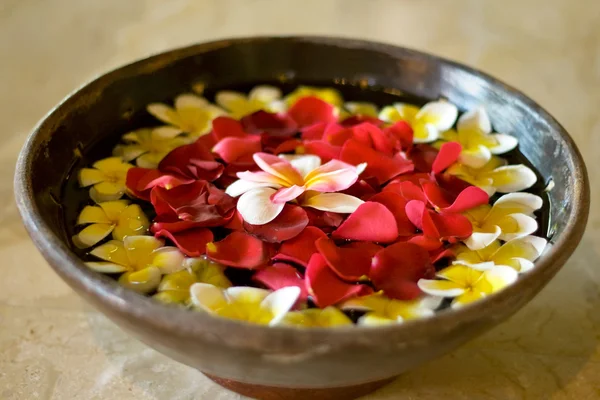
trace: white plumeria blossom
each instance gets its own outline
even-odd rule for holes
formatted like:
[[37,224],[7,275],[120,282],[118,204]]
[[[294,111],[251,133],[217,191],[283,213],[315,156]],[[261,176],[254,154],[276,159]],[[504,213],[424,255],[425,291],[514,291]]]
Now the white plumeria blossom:
[[122,140],[127,144],[121,144],[116,146],[113,151],[113,155],[120,157],[125,161],[130,161],[135,160],[138,167],[156,169],[161,160],[171,151],[178,147],[189,143],[189,139],[179,136],[182,132],[181,129],[169,126],[162,126],[154,128],[145,128],[129,132],[122,136]]
[[524,273],[534,268],[534,261],[541,256],[547,244],[547,240],[541,237],[533,236],[530,235],[513,239],[503,244],[496,240],[486,247],[480,250],[471,250],[464,248],[458,250],[455,263],[467,265],[474,269],[485,270],[495,266],[507,266],[520,273]]
[[451,308],[458,308],[478,300],[491,294],[501,290],[513,283],[517,280],[518,274],[514,269],[506,266],[494,266],[488,269],[482,271],[463,264],[454,264],[443,269],[436,274],[437,280],[423,279],[419,279],[418,284],[419,288],[425,293],[432,296],[437,296],[450,298],[454,298],[451,304]]
[[465,214],[472,224],[473,228],[473,234],[463,242],[472,250],[479,250],[485,248],[497,239],[507,241],[532,234],[537,230],[538,226],[536,219],[534,217],[534,212],[542,207],[543,201],[540,197],[529,193],[510,193],[501,197],[495,202],[493,206],[487,205],[483,205],[468,211]]
[[269,85],[261,85],[253,88],[247,95],[240,92],[227,90],[219,91],[215,97],[216,103],[228,111],[232,117],[238,119],[255,112],[261,110],[272,112],[282,112],[286,110],[285,102],[281,101],[282,93],[280,89]]
[[379,119],[391,123],[404,120],[410,124],[414,134],[413,139],[414,143],[429,143],[438,140],[442,133],[452,128],[456,121],[458,116],[458,110],[455,105],[447,101],[440,100],[427,103],[423,107],[419,109],[415,106],[403,103],[396,103],[391,106],[384,107],[379,114]]
[[424,296],[415,300],[406,301],[391,299],[379,294],[375,294],[366,296],[354,298],[344,302],[339,306],[343,310],[355,310],[367,312],[357,320],[359,325],[370,326],[377,326],[402,323],[407,320],[430,317],[434,315],[435,311],[440,305],[443,298],[438,296]]
[[537,181],[537,176],[530,168],[522,164],[514,165],[507,165],[507,161],[497,156],[493,156],[482,168],[475,168],[469,167],[461,163],[456,163],[449,167],[446,172],[482,189],[490,196],[497,192],[502,193],[507,193],[518,192],[532,187]]
[[303,206],[311,207],[320,210],[341,213],[352,213],[364,202],[353,196],[335,192],[344,190],[354,184],[366,167],[366,163],[355,166],[336,160],[332,160],[322,165],[319,157],[314,155],[284,155],[276,156],[264,153],[256,153],[252,157],[262,171],[255,172],[245,171],[237,174],[240,179],[227,187],[226,193],[233,197],[240,196],[237,205],[237,209],[246,222],[256,225],[262,225],[272,221],[280,214],[287,202],[294,201]]
[[492,128],[490,120],[486,110],[482,107],[478,107],[463,114],[458,120],[456,130],[449,130],[441,134],[441,139],[460,143],[462,147],[459,162],[464,165],[474,168],[481,168],[490,161],[493,155],[503,154],[514,149],[518,144],[518,140],[513,136],[500,133],[492,133]]
[[205,283],[195,283],[190,288],[191,302],[193,306],[206,312],[223,317],[273,326],[280,324],[288,311],[290,311],[299,298],[301,291],[299,287],[294,286],[286,287],[273,291],[250,287],[235,286],[223,290],[213,285]]

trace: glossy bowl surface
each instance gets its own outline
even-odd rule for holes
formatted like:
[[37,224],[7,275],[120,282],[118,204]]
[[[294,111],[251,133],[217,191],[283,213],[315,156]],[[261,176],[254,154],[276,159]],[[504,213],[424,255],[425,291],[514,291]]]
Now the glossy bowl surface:
[[[589,206],[589,185],[586,170],[580,154],[572,140],[559,123],[538,105],[518,91],[481,72],[434,56],[403,48],[358,40],[315,37],[256,37],[212,42],[166,52],[112,71],[75,91],[45,117],[30,135],[19,158],[15,178],[17,203],[25,225],[35,244],[48,262],[70,286],[116,323],[155,349],[221,380],[268,386],[304,389],[341,387],[383,380],[450,351],[504,320],[533,298],[557,272],[575,249],[585,229]],[[121,287],[113,280],[89,270],[70,249],[64,227],[60,201],[63,182],[77,161],[76,148],[85,153],[99,140],[129,127],[130,119],[150,102],[167,101],[198,83],[208,88],[274,80],[371,85],[375,85],[428,99],[445,97],[464,110],[481,104],[486,107],[496,130],[516,135],[520,142],[520,149],[546,181],[554,180],[554,189],[550,191],[551,244],[534,269],[506,290],[460,310],[446,310],[429,319],[408,322],[397,326],[330,329],[266,328],[166,306]]]

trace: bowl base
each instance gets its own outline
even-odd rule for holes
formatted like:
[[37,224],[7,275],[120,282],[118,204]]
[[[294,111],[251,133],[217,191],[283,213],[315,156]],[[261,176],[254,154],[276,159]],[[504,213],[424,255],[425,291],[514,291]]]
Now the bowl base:
[[259,400],[349,400],[358,398],[374,391],[384,386],[393,381],[396,377],[355,385],[339,387],[313,389],[307,388],[288,388],[268,386],[244,383],[219,377],[204,373],[207,377],[225,388],[248,397]]

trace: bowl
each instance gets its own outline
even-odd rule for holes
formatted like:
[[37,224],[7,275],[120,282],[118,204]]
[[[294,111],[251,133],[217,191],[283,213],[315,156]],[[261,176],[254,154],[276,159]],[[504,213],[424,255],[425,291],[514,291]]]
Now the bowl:
[[[148,345],[174,359],[201,371],[221,385],[243,394],[263,399],[335,399],[354,398],[373,390],[407,370],[450,351],[505,320],[532,299],[560,269],[579,243],[587,221],[590,199],[588,178],[582,158],[572,139],[558,122],[537,104],[515,89],[477,70],[427,54],[394,46],[358,40],[317,37],[258,37],[216,41],[166,52],[109,72],[77,90],[49,113],[31,133],[20,154],[15,176],[15,188],[18,207],[28,232],[45,259],[72,288],[115,323]],[[197,84],[207,88],[264,81],[313,82],[379,87],[427,99],[446,98],[463,110],[484,104],[497,131],[511,133],[518,137],[521,151],[553,189],[548,192],[550,203],[549,245],[533,269],[508,288],[462,309],[447,309],[430,318],[377,328],[356,326],[334,329],[257,326],[163,305],[118,285],[114,280],[88,269],[71,249],[64,225],[61,190],[73,167],[95,144],[117,131],[125,131],[148,103],[167,100]]]

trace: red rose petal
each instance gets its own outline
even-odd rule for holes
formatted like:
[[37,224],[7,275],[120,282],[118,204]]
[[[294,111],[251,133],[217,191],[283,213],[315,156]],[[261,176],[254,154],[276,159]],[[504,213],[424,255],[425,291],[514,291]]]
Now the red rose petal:
[[148,169],[135,167],[128,170],[126,178],[126,185],[131,194],[141,199],[148,201],[150,200],[150,191],[153,187],[158,186],[170,188],[185,184],[192,183],[194,179],[179,177],[164,173],[156,169]]
[[248,135],[248,133],[244,131],[242,124],[238,121],[229,117],[221,116],[216,118],[212,121],[213,133],[217,142],[225,138],[230,137],[244,137]]
[[307,226],[300,234],[293,238],[282,243],[279,249],[279,253],[273,258],[277,260],[289,261],[306,267],[310,258],[317,250],[315,243],[317,240],[327,236],[324,232],[318,228],[313,226]]
[[394,124],[384,129],[384,133],[390,137],[393,137],[400,145],[400,149],[405,151],[409,150],[412,146],[413,142],[413,130],[411,126],[407,122],[403,121],[399,121]]
[[418,144],[411,147],[407,154],[408,158],[414,163],[414,169],[419,172],[426,173],[430,173],[432,169],[432,165],[436,158],[438,153],[438,150],[430,145],[424,144]]
[[386,192],[381,192],[371,197],[369,201],[380,203],[384,205],[387,209],[391,211],[395,218],[399,236],[408,236],[416,233],[416,227],[407,216],[405,208],[408,201],[398,194],[390,191]]
[[309,218],[309,226],[313,226],[317,227],[321,229],[327,233],[331,233],[333,229],[338,227],[344,220],[344,216],[341,214],[330,212],[326,212],[318,210],[311,208],[304,208]]
[[458,195],[453,203],[449,206],[441,210],[446,213],[461,213],[463,212],[481,205],[488,204],[489,202],[489,197],[487,193],[481,189],[474,186],[470,186],[465,189]]
[[318,239],[315,243],[316,247],[319,252],[325,259],[330,268],[342,279],[348,281],[358,281],[363,277],[368,276],[371,264],[371,260],[374,255],[380,248],[378,245],[377,248],[370,247],[368,242],[356,242],[367,246],[341,247],[336,246],[334,241],[326,237]]
[[297,269],[285,263],[275,263],[271,266],[268,266],[256,272],[253,276],[253,280],[262,284],[266,287],[274,291],[285,287],[295,286],[301,288],[301,293],[299,299],[302,302],[306,301],[308,297],[308,292],[306,288],[306,284],[303,278]]
[[429,250],[430,258],[431,262],[434,264],[444,259],[454,259],[455,257],[455,252],[451,249],[453,248],[445,248],[443,247],[436,250],[430,251]]
[[423,230],[423,216],[427,208],[425,202],[418,200],[411,200],[405,205],[405,210],[407,217],[411,223],[417,227],[418,229]]
[[402,300],[411,300],[416,298],[422,293],[417,285],[419,279],[433,277],[435,270],[430,261],[428,252],[415,244],[402,242],[396,243],[380,251],[374,256],[370,274],[371,279],[377,289],[383,290],[385,295],[391,298]]
[[296,205],[286,204],[281,213],[272,221],[263,225],[252,225],[244,222],[244,227],[247,232],[266,242],[279,243],[293,238],[300,234],[308,224],[309,220],[307,215],[303,208]]
[[221,140],[213,147],[212,151],[218,154],[221,159],[228,163],[234,162],[244,156],[251,155],[257,152],[262,152],[261,140],[260,136],[248,136],[243,138],[237,137],[228,137]]
[[433,211],[429,210],[423,214],[423,233],[427,236],[455,242],[459,239],[467,239],[472,233],[472,224],[466,217],[460,214],[446,213],[439,214]]
[[375,117],[364,115],[353,115],[341,121],[341,125],[345,127],[350,127],[364,123],[369,123],[379,127],[384,126],[385,122]]
[[283,114],[270,113],[263,110],[260,110],[244,117],[240,121],[242,126],[245,131],[251,134],[258,134],[265,133],[271,136],[290,136],[298,131],[298,126],[292,118],[287,115]]
[[441,187],[449,193],[450,193],[453,198],[456,198],[462,191],[471,186],[469,183],[455,176],[444,173],[445,174],[439,174],[435,176],[435,180],[438,184]]
[[373,149],[367,147],[356,140],[352,139],[345,142],[341,152],[341,160],[348,163],[355,165],[366,162],[367,166],[364,175],[367,176],[374,176],[380,185],[399,175],[413,170],[413,165],[411,161],[400,158],[393,158],[385,155]]
[[383,190],[383,192],[393,192],[398,194],[408,201],[413,200],[418,200],[423,202],[427,202],[427,198],[425,195],[421,186],[416,184],[411,181],[397,181],[389,183]]
[[426,236],[422,234],[421,235],[417,235],[409,239],[408,242],[415,244],[430,252],[436,251],[442,247],[442,241],[438,238],[434,238]]
[[151,225],[150,230],[153,234],[161,230],[165,230],[174,233],[182,232],[190,229],[201,228],[203,224],[199,224],[195,222],[187,221],[171,218],[163,218],[157,217]]
[[198,257],[202,255],[206,252],[206,244],[213,241],[213,234],[210,229],[204,228],[199,228],[195,229],[192,229],[181,232],[172,232],[162,229],[155,232],[155,237],[162,237],[170,239],[177,247],[184,254],[191,257]]
[[244,221],[240,213],[236,210],[235,210],[231,219],[223,226],[225,229],[234,230],[244,231],[245,230],[244,225]]
[[369,241],[386,243],[394,241],[398,236],[398,230],[396,224],[395,218],[391,211],[382,204],[368,201],[362,204],[332,233],[332,237],[346,239],[364,241]]
[[294,153],[298,147],[299,147],[303,146],[303,142],[301,140],[295,139],[290,139],[281,143],[274,148],[273,151],[274,154],[289,153]]
[[462,150],[462,146],[456,142],[447,142],[442,145],[432,165],[431,171],[435,174],[441,173],[444,170],[457,161]]
[[300,128],[322,122],[326,123],[335,122],[337,118],[334,112],[334,106],[316,97],[305,97],[300,99],[289,109],[287,114],[296,122]]
[[352,186],[345,190],[340,193],[342,193],[350,195],[359,198],[364,201],[368,201],[367,200],[378,192],[371,184],[364,180],[359,180],[352,185]]
[[365,285],[359,285],[344,282],[330,269],[322,255],[315,253],[310,259],[305,272],[305,281],[308,293],[312,296],[313,300],[318,307],[322,308],[339,303],[354,296],[367,295],[372,293],[372,289]]
[[390,156],[393,155],[394,143],[379,127],[370,123],[362,123],[352,127],[351,130],[354,138],[359,141],[380,152]]
[[246,233],[234,231],[222,240],[217,242],[208,243],[206,246],[206,253],[207,257],[226,266],[250,269],[254,269],[264,265],[271,259],[271,247],[266,243]]
[[319,156],[323,164],[333,159],[339,159],[342,147],[333,145],[322,140],[313,140],[311,141],[306,141],[304,144],[304,152],[307,154],[311,154]]
[[159,164],[158,169],[163,172],[166,172],[187,178],[200,179],[210,181],[217,179],[222,174],[224,167],[221,163],[215,161],[213,155],[201,142],[197,141],[188,145],[180,146],[169,153]]

